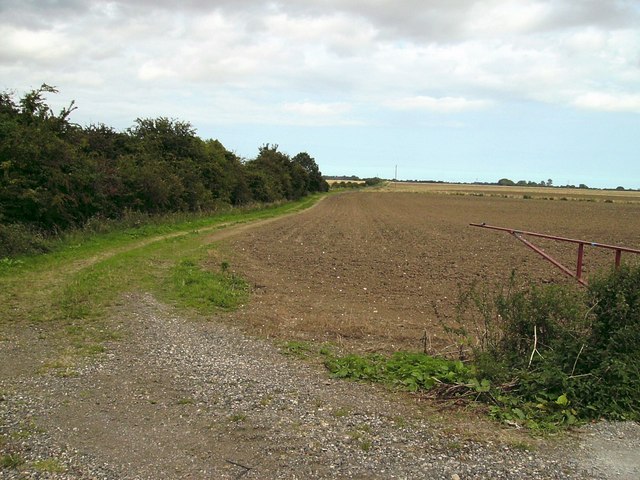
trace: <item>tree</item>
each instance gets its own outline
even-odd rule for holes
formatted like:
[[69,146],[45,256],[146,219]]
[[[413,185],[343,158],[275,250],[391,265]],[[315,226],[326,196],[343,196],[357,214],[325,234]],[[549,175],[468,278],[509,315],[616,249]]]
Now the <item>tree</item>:
[[308,177],[307,192],[324,192],[328,191],[329,185],[323,178],[315,159],[310,156],[307,152],[300,152],[291,160],[296,164],[300,165],[307,173]]

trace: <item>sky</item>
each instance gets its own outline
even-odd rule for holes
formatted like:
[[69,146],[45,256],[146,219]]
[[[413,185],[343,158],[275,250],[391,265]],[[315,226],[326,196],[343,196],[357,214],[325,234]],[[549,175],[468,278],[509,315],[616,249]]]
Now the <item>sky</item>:
[[81,125],[102,123],[123,131],[140,118],[166,117],[192,123],[201,139],[215,138],[244,159],[254,158],[263,143],[277,144],[284,153],[309,152],[325,175],[394,178],[425,180],[494,182],[501,178],[604,187],[640,188],[640,0],[294,0],[288,1],[206,0],[0,0],[0,90],[20,95],[45,83],[56,86],[60,93],[46,97],[56,111],[74,100],[78,107],[70,119]]

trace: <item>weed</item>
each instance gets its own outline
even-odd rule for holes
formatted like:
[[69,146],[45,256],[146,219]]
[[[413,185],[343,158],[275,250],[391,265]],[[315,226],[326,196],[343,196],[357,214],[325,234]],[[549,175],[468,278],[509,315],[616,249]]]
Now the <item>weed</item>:
[[191,405],[195,404],[195,400],[191,398],[186,397],[180,399],[175,403],[178,405]]
[[379,355],[362,356],[353,354],[342,357],[336,357],[328,359],[325,364],[334,377],[374,381],[393,385],[409,391],[428,390],[437,384],[446,383],[465,383],[473,376],[473,372],[460,361],[454,361],[433,357],[422,353],[396,352],[390,358]]
[[401,428],[405,428],[409,426],[410,425],[406,418],[405,418],[401,416],[396,416],[392,419],[396,427]]
[[20,455],[16,454],[5,454],[0,457],[0,467],[8,469],[16,469],[20,467],[20,466],[24,464],[24,459]]
[[347,416],[350,414],[350,410],[348,408],[344,407],[339,407],[332,412],[332,415],[337,418],[342,418]]
[[523,441],[516,441],[512,443],[511,442],[510,446],[512,449],[522,451],[530,451],[534,450],[534,449],[531,444],[528,443]]
[[310,343],[301,341],[288,341],[281,345],[280,352],[285,355],[289,355],[294,356],[301,358],[306,358],[313,349]]
[[323,344],[320,348],[318,352],[321,355],[325,357],[330,357],[334,355],[333,347],[329,344]]
[[63,473],[67,470],[62,463],[56,459],[51,458],[47,459],[41,460],[34,462],[33,467],[36,471],[50,473]]
[[242,413],[235,413],[237,414],[233,414],[229,417],[230,421],[236,423],[243,422],[246,420],[247,416],[246,414]]

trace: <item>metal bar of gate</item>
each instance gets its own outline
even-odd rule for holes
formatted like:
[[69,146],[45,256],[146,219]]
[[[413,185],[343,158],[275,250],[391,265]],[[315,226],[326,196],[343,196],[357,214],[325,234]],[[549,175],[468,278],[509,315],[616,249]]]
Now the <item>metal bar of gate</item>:
[[[615,251],[615,267],[619,269],[621,262],[621,258],[622,252],[640,254],[640,250],[631,248],[594,242],[527,231],[495,226],[484,223],[470,223],[471,226],[503,231],[507,232],[511,234],[531,249],[553,264],[566,274],[574,278],[581,284],[586,286],[587,282],[582,277],[584,246],[586,245]],[[576,267],[575,273],[538,247],[523,237],[524,235],[578,244],[578,249]]]

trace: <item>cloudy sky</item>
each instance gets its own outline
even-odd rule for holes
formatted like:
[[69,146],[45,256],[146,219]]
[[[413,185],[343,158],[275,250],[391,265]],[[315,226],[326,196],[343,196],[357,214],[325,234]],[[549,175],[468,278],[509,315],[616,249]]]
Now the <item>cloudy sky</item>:
[[252,158],[263,143],[276,143],[286,153],[310,152],[325,174],[393,177],[396,165],[399,178],[459,181],[495,181],[502,177],[606,187],[640,188],[640,0],[281,0],[129,0],[0,0],[0,90],[20,94],[45,82],[61,91],[48,99],[57,109],[75,99],[79,108],[71,118],[79,124],[104,123],[121,130],[131,126],[136,118],[164,116],[191,122],[202,138],[216,138],[240,156]]

